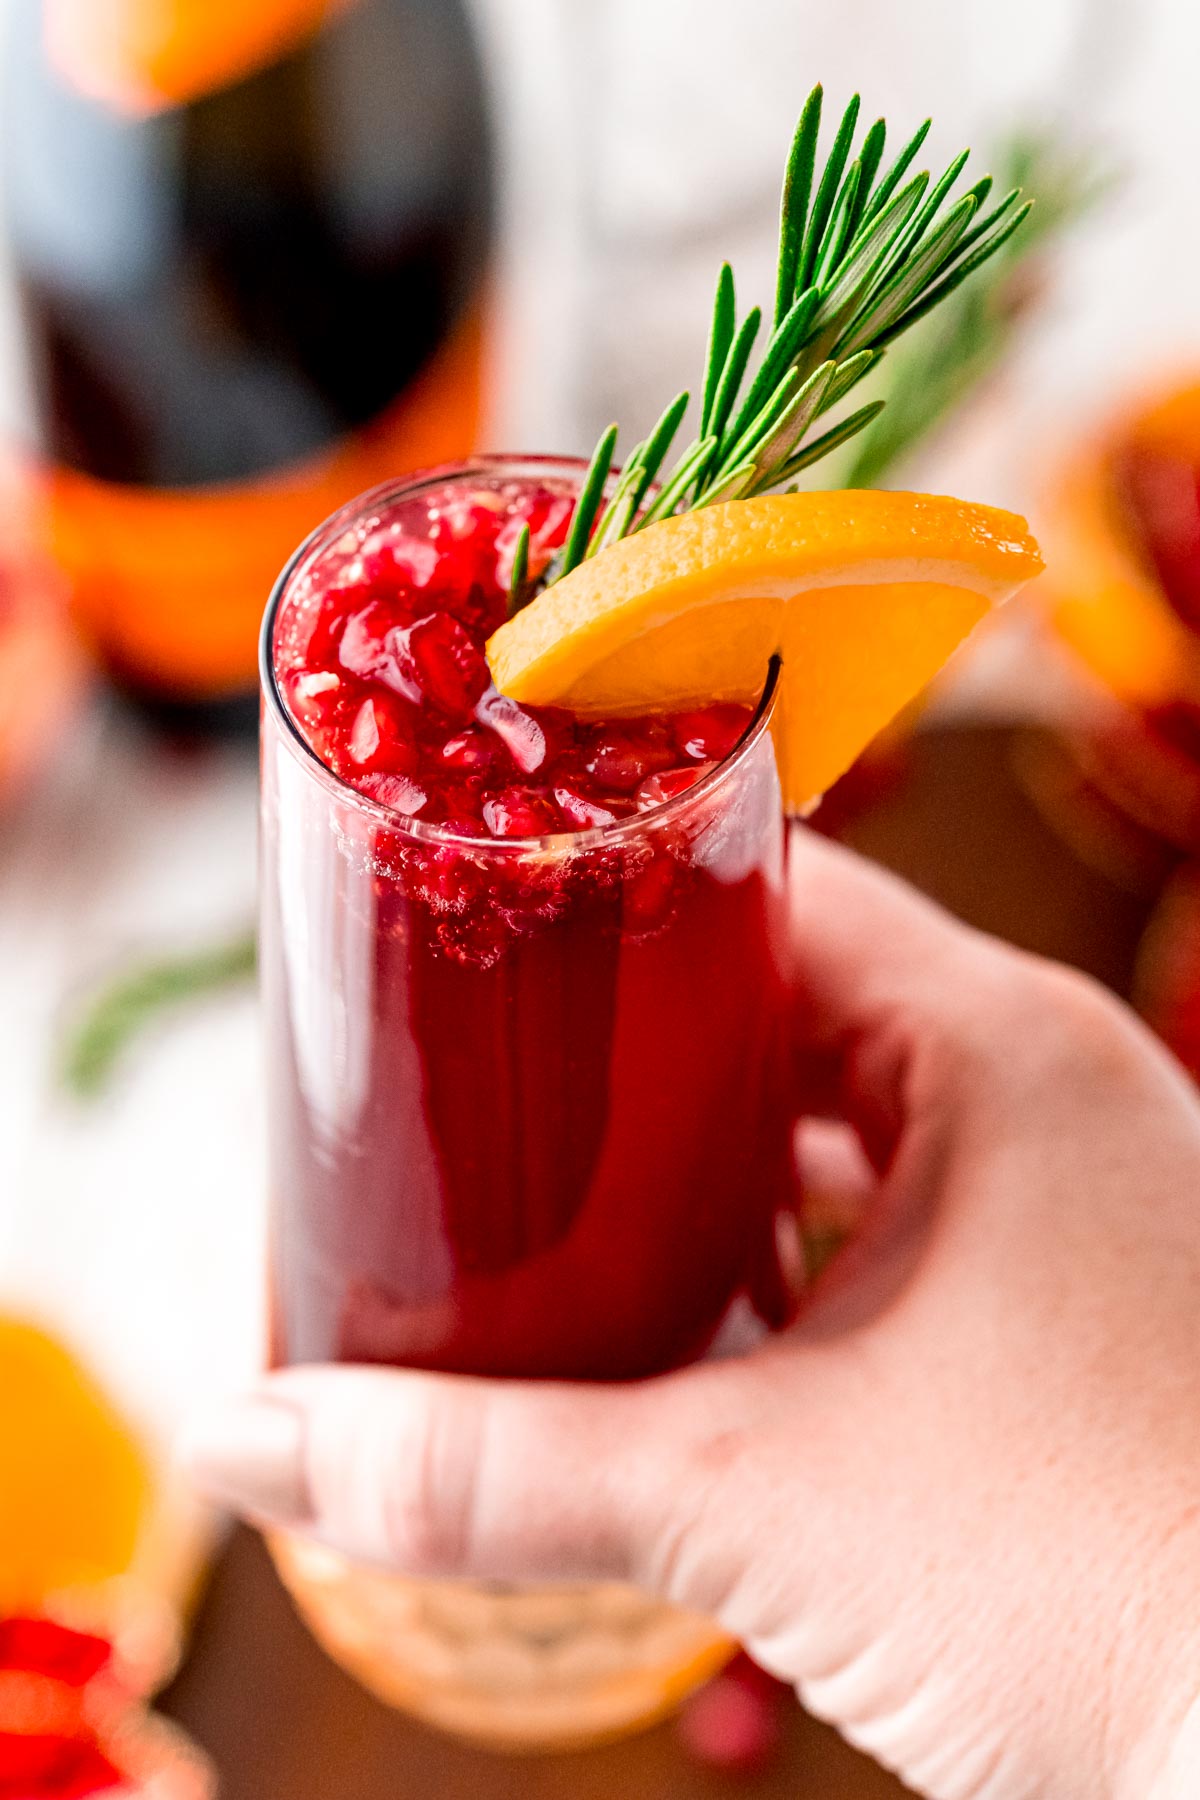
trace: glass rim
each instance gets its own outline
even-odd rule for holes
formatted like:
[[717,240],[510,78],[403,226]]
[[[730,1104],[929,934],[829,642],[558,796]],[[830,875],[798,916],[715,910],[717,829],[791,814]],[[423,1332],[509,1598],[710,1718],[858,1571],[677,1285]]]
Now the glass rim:
[[328,767],[303,735],[282,694],[274,659],[274,630],[279,611],[296,572],[317,546],[379,507],[458,478],[534,472],[581,475],[588,465],[583,458],[545,454],[496,453],[474,456],[414,472],[376,484],[333,511],[302,540],[277,576],[266,604],[259,636],[259,689],[293,756],[338,800],[390,830],[421,843],[494,854],[512,854],[594,848],[620,842],[667,823],[718,788],[739,767],[769,726],[777,696],[782,659],[778,653],[771,657],[763,687],[747,725],[731,749],[690,787],[644,810],[608,824],[525,837],[497,838],[468,834],[408,815],[364,794]]

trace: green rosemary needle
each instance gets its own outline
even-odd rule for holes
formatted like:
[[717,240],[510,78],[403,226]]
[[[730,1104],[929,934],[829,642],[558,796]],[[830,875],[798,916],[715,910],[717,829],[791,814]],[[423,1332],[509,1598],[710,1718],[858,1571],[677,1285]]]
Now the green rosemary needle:
[[[756,372],[742,390],[763,319],[756,306],[739,321],[733,272],[726,262],[718,277],[702,383],[698,434],[667,468],[667,458],[688,406],[688,394],[677,395],[644,443],[635,447],[614,484],[610,475],[618,428],[610,426],[597,445],[577,500],[566,544],[540,580],[546,586],[598,551],[670,513],[785,487],[797,474],[871,425],[884,402],[874,401],[813,436],[815,424],[869,373],[888,346],[952,293],[1020,228],[1032,205],[1016,186],[987,214],[982,211],[993,186],[989,176],[954,198],[969,152],[957,155],[935,182],[928,173],[908,174],[931,126],[926,120],[882,173],[887,133],[883,119],[871,124],[855,153],[860,100],[854,95],[842,115],[823,166],[818,157],[824,92],[818,85],[807,98],[792,142],[783,185],[773,316]],[[510,600],[514,610],[533,596],[519,545]],[[653,482],[659,487],[648,508],[642,505]]]

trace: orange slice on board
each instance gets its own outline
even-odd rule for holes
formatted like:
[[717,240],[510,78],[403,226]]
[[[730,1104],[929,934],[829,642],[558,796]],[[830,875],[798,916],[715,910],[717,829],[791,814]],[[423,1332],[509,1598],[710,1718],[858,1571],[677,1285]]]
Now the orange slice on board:
[[100,1583],[125,1573],[134,1561],[151,1498],[150,1477],[143,1452],[107,1398],[67,1350],[33,1324],[0,1317],[0,1613],[41,1608],[47,1598],[63,1590]]
[[800,812],[822,794],[882,728],[922,689],[979,621],[1043,568],[1024,519],[1007,512],[934,495],[840,490],[738,500],[671,517],[612,545],[559,580],[493,635],[487,653],[498,688],[521,703],[561,706],[583,716],[606,717],[685,709],[714,701],[754,702],[762,690],[771,655],[780,651],[784,665],[775,722],[786,805]]

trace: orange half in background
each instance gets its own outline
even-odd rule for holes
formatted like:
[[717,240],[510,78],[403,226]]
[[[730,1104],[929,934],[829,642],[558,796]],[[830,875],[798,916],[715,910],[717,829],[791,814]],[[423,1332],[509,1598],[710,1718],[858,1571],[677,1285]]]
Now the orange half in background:
[[1200,703],[1200,664],[1196,637],[1170,605],[1142,547],[1122,489],[1121,469],[1126,458],[1142,453],[1179,461],[1200,469],[1200,381],[1192,381],[1137,407],[1127,407],[1098,431],[1090,433],[1066,463],[1045,504],[1042,523],[1050,572],[1040,588],[1056,631],[1110,693],[1127,702],[1146,707],[1177,699]]
[[31,1323],[0,1317],[0,1614],[40,1610],[50,1596],[107,1582],[128,1572],[137,1556],[152,1506],[152,1482],[144,1454],[124,1421],[95,1382],[57,1341]]

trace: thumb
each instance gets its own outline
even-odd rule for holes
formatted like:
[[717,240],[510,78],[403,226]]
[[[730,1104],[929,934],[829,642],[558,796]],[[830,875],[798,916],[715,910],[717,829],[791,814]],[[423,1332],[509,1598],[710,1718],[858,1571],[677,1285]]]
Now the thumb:
[[350,1366],[289,1369],[268,1377],[249,1394],[195,1419],[180,1444],[182,1459],[195,1480],[217,1501],[264,1524],[295,1528],[355,1558],[421,1577],[630,1580],[654,1587],[664,1566],[663,1542],[686,1532],[706,1506],[703,1443],[717,1429],[717,1397],[693,1391],[728,1384],[685,1374],[627,1387],[507,1382]]

